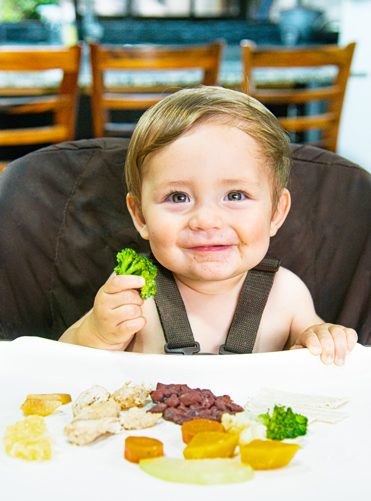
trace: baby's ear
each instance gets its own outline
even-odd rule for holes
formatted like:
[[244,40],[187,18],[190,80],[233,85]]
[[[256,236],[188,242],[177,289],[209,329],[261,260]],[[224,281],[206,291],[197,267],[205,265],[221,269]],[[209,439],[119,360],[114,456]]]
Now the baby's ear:
[[134,225],[139,233],[143,239],[147,240],[149,239],[147,227],[145,220],[142,213],[141,208],[132,195],[128,193],[126,198],[127,204],[128,209],[133,221]]
[[271,237],[275,235],[284,222],[289,212],[291,204],[291,197],[289,192],[286,188],[282,190],[278,204],[276,209],[272,217],[270,231],[270,235]]

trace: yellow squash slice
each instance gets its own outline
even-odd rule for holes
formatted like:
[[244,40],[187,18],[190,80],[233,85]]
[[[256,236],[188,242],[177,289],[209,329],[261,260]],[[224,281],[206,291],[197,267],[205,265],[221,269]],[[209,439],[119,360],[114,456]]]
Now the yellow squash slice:
[[251,467],[232,459],[212,459],[190,460],[175,459],[163,457],[140,460],[139,465],[142,470],[151,475],[164,480],[172,482],[205,485],[233,483],[243,482],[249,480],[253,477],[253,471]]

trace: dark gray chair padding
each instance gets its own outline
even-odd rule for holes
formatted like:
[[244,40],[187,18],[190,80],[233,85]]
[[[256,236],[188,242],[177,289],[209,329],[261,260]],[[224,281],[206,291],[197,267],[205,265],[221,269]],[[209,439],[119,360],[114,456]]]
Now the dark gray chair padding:
[[[139,252],[148,250],[148,244],[139,237],[132,224],[125,202],[126,189],[123,180],[123,168],[128,141],[118,137],[70,142],[48,147],[25,156],[7,165],[0,178],[0,337],[10,340],[25,334],[57,339],[65,329],[92,307],[96,292],[112,271],[116,261],[116,253],[124,247],[131,247]],[[318,313],[327,321],[340,323],[357,329],[362,343],[369,344],[371,340],[370,244],[371,224],[371,175],[356,165],[330,152],[313,147],[295,145],[293,168],[289,187],[292,194],[292,208],[287,220],[271,243],[270,254],[281,257],[283,265],[295,272],[305,281],[311,291]]]

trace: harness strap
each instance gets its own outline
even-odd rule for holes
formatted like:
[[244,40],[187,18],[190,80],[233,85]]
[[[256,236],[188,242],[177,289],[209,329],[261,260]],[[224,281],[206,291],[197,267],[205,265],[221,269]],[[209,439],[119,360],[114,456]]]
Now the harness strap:
[[234,353],[252,353],[263,312],[267,302],[274,280],[275,274],[278,270],[281,262],[275,258],[266,257],[258,266],[248,272],[232,322],[224,345],[220,346],[219,354]]
[[165,348],[165,353],[175,353],[192,354],[200,352],[200,344],[195,342],[184,304],[181,295],[171,272],[156,262],[157,271],[156,282],[157,291],[154,297],[165,337],[166,341]]
[[[234,317],[224,345],[220,347],[219,354],[246,353],[252,353],[261,318],[273,283],[274,277],[280,266],[280,261],[276,258],[266,257],[253,269],[247,274]],[[171,272],[156,262],[158,270],[156,280],[157,290],[155,301],[166,340],[165,349],[166,353],[194,354],[200,352],[200,345],[195,341],[181,295]]]

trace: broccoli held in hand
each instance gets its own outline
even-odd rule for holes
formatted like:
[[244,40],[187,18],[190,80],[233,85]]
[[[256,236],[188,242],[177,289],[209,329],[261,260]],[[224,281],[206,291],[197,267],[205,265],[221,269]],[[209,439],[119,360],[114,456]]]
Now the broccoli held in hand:
[[117,275],[135,275],[143,277],[146,281],[144,286],[141,289],[140,294],[143,299],[148,299],[156,293],[156,288],[155,279],[157,272],[157,267],[146,258],[137,254],[133,249],[125,249],[117,254],[117,260],[118,264],[114,269]]
[[258,415],[262,419],[267,429],[267,439],[280,440],[291,438],[295,438],[301,435],[306,435],[308,419],[304,416],[294,413],[289,406],[285,411],[285,407],[275,406],[271,417],[269,411],[265,414]]

